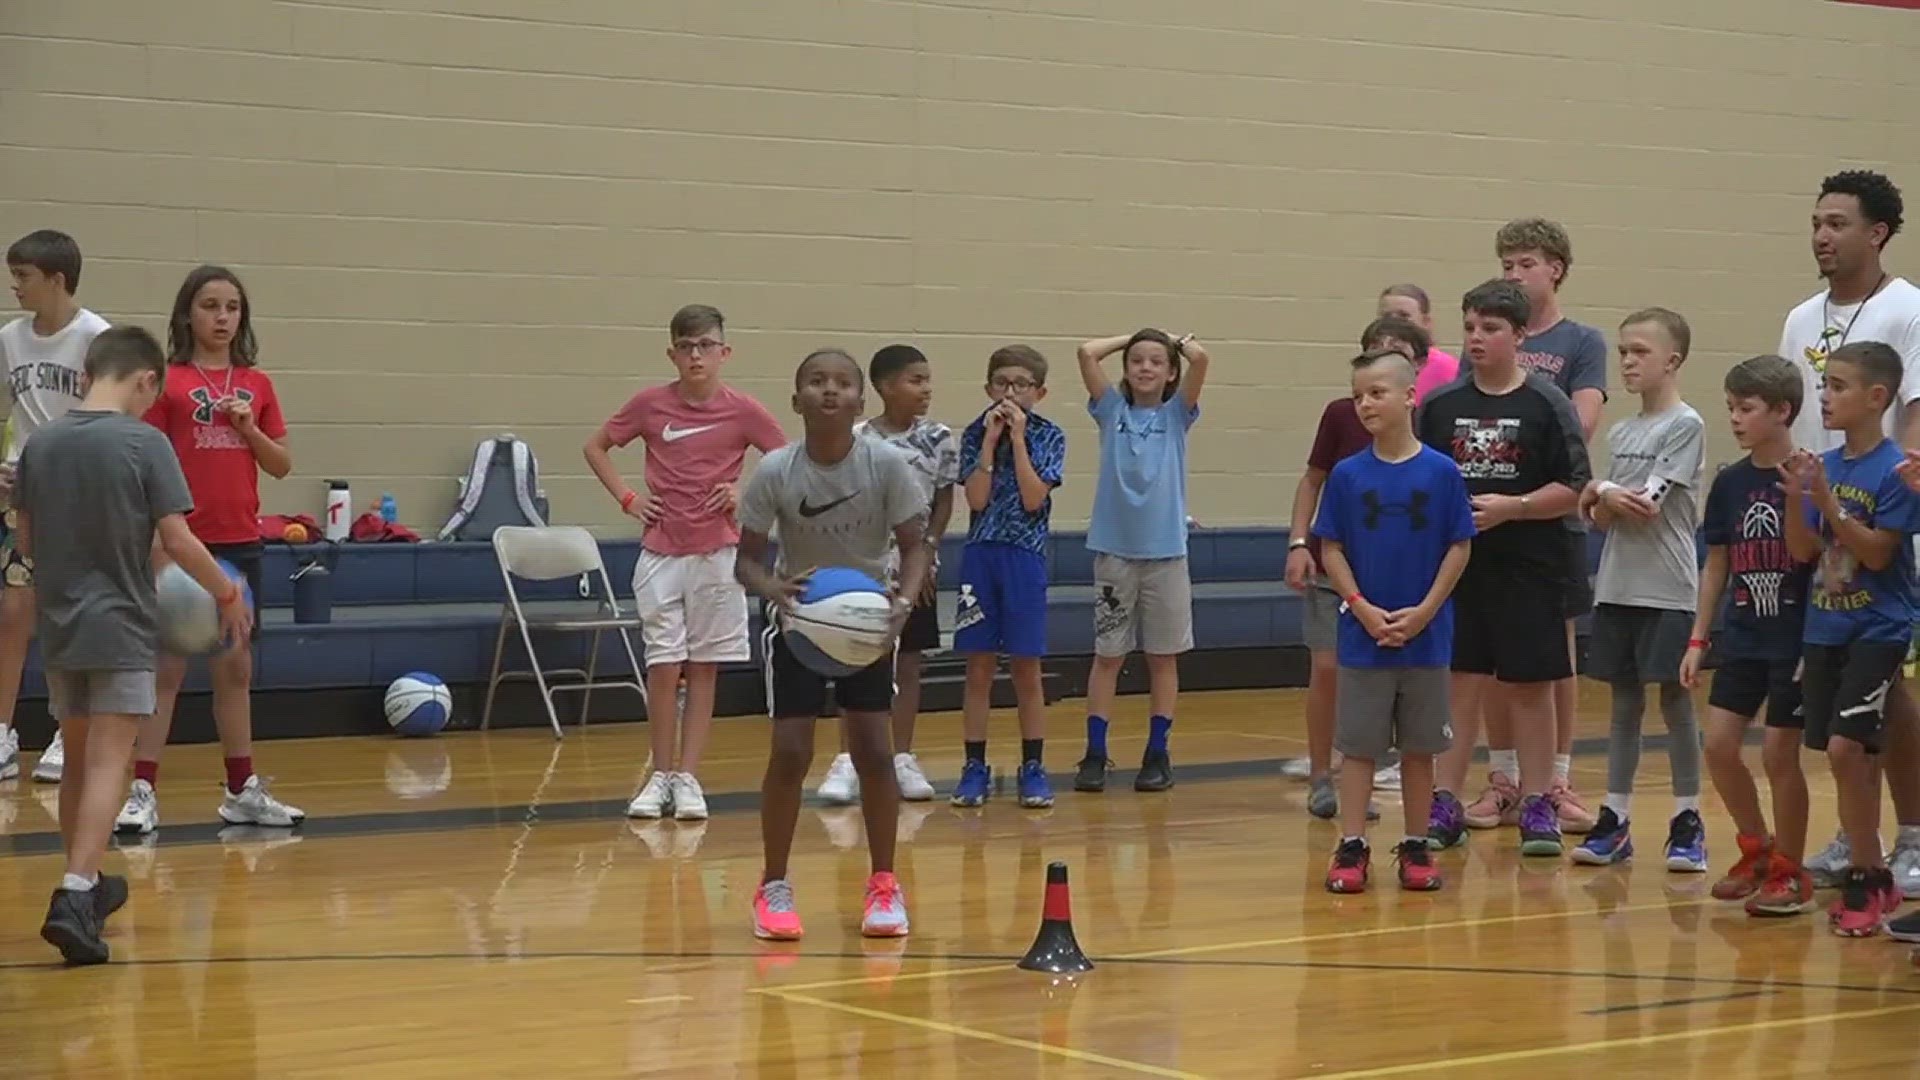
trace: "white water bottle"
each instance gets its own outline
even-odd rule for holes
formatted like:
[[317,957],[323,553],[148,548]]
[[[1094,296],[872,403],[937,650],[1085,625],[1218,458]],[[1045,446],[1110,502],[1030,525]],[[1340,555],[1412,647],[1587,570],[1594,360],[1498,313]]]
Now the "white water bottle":
[[324,536],[331,541],[345,541],[348,537],[352,519],[352,510],[350,488],[346,481],[329,479],[324,524]]

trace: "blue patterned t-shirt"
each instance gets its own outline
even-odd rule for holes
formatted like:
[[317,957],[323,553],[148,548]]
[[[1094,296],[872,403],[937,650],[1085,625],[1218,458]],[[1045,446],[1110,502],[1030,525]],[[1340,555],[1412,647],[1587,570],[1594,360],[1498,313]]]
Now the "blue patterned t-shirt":
[[[987,507],[970,517],[968,543],[1002,543],[1044,553],[1050,526],[1051,494],[1044,500],[1037,511],[1029,513],[1022,504],[1010,440],[1004,435],[997,444]],[[1037,413],[1028,412],[1025,432],[1026,448],[1036,474],[1053,489],[1062,483],[1065,452],[1064,429]],[[961,441],[958,481],[964,484],[978,466],[985,430],[985,412],[965,428]]]

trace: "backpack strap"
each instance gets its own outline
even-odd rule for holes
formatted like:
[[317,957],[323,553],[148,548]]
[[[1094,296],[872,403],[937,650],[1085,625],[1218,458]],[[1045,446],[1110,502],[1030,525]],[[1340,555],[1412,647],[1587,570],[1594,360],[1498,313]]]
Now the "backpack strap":
[[534,488],[537,483],[537,462],[530,447],[524,441],[514,438],[511,443],[511,457],[514,479],[514,492],[516,501],[527,522],[537,526],[544,526],[548,523],[536,505]]
[[495,449],[497,438],[488,438],[480,441],[476,447],[469,475],[460,481],[461,491],[454,510],[438,535],[440,541],[454,540],[459,531],[467,522],[477,507],[484,491],[486,477]]

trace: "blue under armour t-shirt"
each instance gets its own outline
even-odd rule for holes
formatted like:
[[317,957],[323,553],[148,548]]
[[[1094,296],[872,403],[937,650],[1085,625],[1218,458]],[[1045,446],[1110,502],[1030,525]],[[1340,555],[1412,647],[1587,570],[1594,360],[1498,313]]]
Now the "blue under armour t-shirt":
[[1169,400],[1148,405],[1130,405],[1120,391],[1110,385],[1099,399],[1089,401],[1089,411],[1101,433],[1099,470],[1086,544],[1090,551],[1131,559],[1165,559],[1187,555],[1186,498],[1186,466],[1187,432],[1200,413],[1177,392]]
[[[1315,535],[1340,544],[1362,596],[1386,611],[1418,606],[1426,597],[1450,546],[1475,535],[1470,498],[1458,467],[1450,457],[1424,445],[1416,456],[1400,462],[1386,462],[1370,447],[1339,462],[1328,476],[1312,531]],[[1452,659],[1453,615],[1449,599],[1419,636],[1400,648],[1387,648],[1376,643],[1350,612],[1342,611],[1338,626],[1336,661],[1345,667],[1448,667]]]
[[1834,535],[1810,501],[1806,511],[1810,525],[1821,535],[1821,553],[1811,585],[1804,633],[1807,644],[1845,645],[1860,641],[1901,644],[1911,640],[1914,617],[1915,560],[1911,543],[1904,538],[1920,529],[1920,502],[1894,470],[1905,455],[1893,440],[1884,440],[1873,449],[1849,460],[1840,447],[1823,454],[1824,473],[1844,513],[1877,529],[1901,533],[1892,561],[1883,570],[1869,570]]

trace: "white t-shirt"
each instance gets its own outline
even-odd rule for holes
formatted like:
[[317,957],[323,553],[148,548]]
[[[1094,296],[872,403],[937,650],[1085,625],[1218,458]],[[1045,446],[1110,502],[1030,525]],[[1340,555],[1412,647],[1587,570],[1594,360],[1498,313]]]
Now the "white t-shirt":
[[1842,445],[1843,433],[1823,429],[1820,413],[1820,391],[1826,357],[1842,345],[1875,340],[1893,347],[1903,358],[1903,377],[1896,407],[1888,409],[1883,426],[1889,438],[1899,439],[1899,420],[1907,404],[1920,398],[1920,288],[1897,276],[1862,304],[1831,305],[1825,291],[1799,304],[1786,318],[1778,354],[1800,366],[1807,387],[1802,408],[1791,429],[1797,446],[1821,452]]
[[111,324],[87,309],[80,309],[64,328],[47,337],[34,333],[31,315],[22,316],[0,328],[0,355],[4,355],[9,389],[13,403],[4,458],[8,464],[17,463],[23,446],[35,431],[64,415],[81,401],[85,356],[93,339]]

